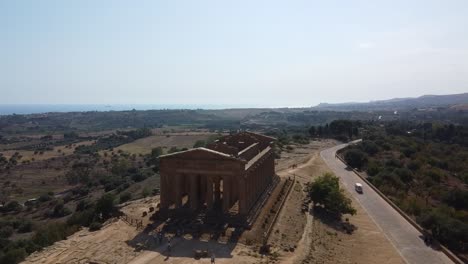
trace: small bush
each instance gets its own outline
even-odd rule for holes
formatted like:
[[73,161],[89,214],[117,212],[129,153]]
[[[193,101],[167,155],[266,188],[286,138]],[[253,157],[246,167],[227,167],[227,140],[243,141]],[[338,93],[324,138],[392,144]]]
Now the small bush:
[[356,168],[361,169],[363,165],[364,166],[367,161],[367,157],[365,153],[357,149],[352,149],[345,152],[344,158],[350,167],[351,166],[352,168]]
[[101,229],[102,228],[102,224],[98,222],[94,222],[90,224],[89,229],[91,231],[96,231]]
[[120,203],[124,203],[130,200],[132,197],[131,193],[125,192],[127,193],[124,193],[120,195],[120,199],[119,201]]
[[5,226],[0,229],[0,238],[6,238],[10,237],[13,233],[14,231],[13,227],[9,226]]

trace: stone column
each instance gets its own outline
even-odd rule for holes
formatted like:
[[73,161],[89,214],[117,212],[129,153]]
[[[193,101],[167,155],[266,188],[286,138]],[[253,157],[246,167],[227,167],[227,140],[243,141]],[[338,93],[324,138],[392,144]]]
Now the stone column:
[[237,188],[238,182],[237,176],[236,178],[233,178],[230,182],[230,206],[232,206],[238,198],[238,192]]
[[229,210],[230,206],[230,181],[229,177],[225,177],[227,176],[223,177],[223,212],[227,213]]
[[207,177],[206,197],[207,209],[210,210],[212,209],[213,205],[213,181],[211,177],[209,177],[208,179]]
[[168,196],[169,194],[168,186],[167,182],[168,180],[168,176],[166,173],[162,173],[160,179],[160,208],[161,210],[168,209],[168,208],[170,204],[170,200]]
[[199,178],[198,187],[199,185],[199,204],[203,205],[204,204],[206,200],[207,186],[207,177],[204,175],[197,175]]
[[183,190],[182,175],[180,174],[176,174],[174,175],[175,181],[174,187],[175,189],[174,196],[175,208],[180,208],[182,205],[182,188]]
[[192,210],[196,210],[198,207],[198,200],[199,202],[198,195],[198,186],[197,175],[189,175],[190,179],[190,195],[189,199],[190,203],[190,207]]
[[215,184],[214,194],[215,198],[214,202],[217,203],[219,202],[221,198],[220,191],[220,180],[219,178],[215,178],[214,183],[215,183],[214,186]]
[[255,183],[256,188],[255,197],[255,201],[256,201],[258,197],[260,192],[261,192],[261,180],[260,182],[261,176],[261,165],[257,165],[255,177],[256,182]]
[[249,210],[252,206],[254,201],[255,190],[255,170],[253,170],[250,174],[248,186],[249,186],[249,199],[248,208]]
[[238,188],[239,196],[238,194],[239,204],[239,214],[241,215],[245,215],[248,213],[247,210],[247,197],[246,182],[243,175],[241,178],[238,183]]
[[261,161],[259,169],[259,190],[258,195],[260,196],[264,189],[263,186],[263,161]]
[[245,181],[244,186],[245,184],[245,198],[246,202],[245,203],[247,212],[250,207],[252,191],[252,173],[248,173],[246,178]]

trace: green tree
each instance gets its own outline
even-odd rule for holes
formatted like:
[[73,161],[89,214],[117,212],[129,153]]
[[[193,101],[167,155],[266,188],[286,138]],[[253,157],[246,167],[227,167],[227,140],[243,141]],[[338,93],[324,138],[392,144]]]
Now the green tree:
[[1,228],[0,229],[0,238],[7,238],[11,236],[14,232],[14,230],[11,226],[7,225]]
[[174,153],[180,151],[177,147],[174,146],[170,148],[168,152],[169,153]]
[[22,261],[27,255],[27,253],[24,248],[14,248],[6,251],[7,252],[3,255],[4,256],[0,255],[0,263],[18,263]]
[[314,182],[308,184],[307,190],[309,198],[311,198],[315,205],[319,204],[324,206],[324,208],[335,215],[340,218],[342,214],[350,214],[354,215],[356,211],[352,206],[351,201],[344,193],[342,189],[340,189],[339,184],[339,179],[331,173],[326,173],[321,176],[317,178]]
[[78,133],[77,133],[73,131],[72,132],[68,132],[64,133],[64,139],[74,139],[79,137]]
[[345,152],[344,158],[348,165],[352,167],[352,168],[356,168],[360,169],[364,166],[367,161],[367,157],[365,153],[357,149],[352,149]]
[[104,195],[97,201],[96,206],[96,213],[98,214],[102,214],[102,217],[105,219],[109,218],[115,211],[116,209],[114,205],[114,200],[115,198],[113,194],[108,193]]
[[376,154],[379,150],[378,146],[372,141],[368,140],[364,140],[360,145],[362,148],[367,154],[372,156],[372,155]]
[[128,160],[125,158],[120,158],[117,160],[113,161],[111,172],[115,175],[124,176],[126,172],[127,173],[130,168],[130,164]]
[[315,126],[311,126],[308,131],[310,136],[312,137],[316,136],[317,131],[316,130]]
[[193,148],[204,147],[206,146],[206,141],[204,140],[197,140],[193,146]]
[[22,208],[22,207],[20,203],[16,201],[10,201],[3,207],[3,211],[10,212],[14,211],[17,212],[21,210]]
[[161,155],[163,154],[163,150],[162,147],[155,147],[157,148],[153,148],[151,152],[151,157],[157,158]]
[[123,192],[120,196],[120,198],[119,202],[122,203],[129,201],[132,197],[131,193],[127,192],[124,193]]

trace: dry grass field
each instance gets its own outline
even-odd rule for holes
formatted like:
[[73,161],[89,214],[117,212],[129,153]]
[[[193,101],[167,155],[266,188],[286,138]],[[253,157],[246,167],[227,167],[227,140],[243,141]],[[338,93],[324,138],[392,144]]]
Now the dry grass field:
[[149,137],[143,138],[127,144],[122,145],[114,149],[117,151],[121,150],[128,153],[133,154],[149,154],[153,148],[159,147],[163,147],[165,154],[171,147],[184,148],[192,148],[194,144],[197,140],[207,140],[211,136],[215,136],[215,133],[170,133],[172,134],[160,135],[154,135]]
[[0,151],[7,159],[14,155],[15,152],[18,152],[22,157],[21,162],[29,160],[30,161],[40,161],[49,159],[57,157],[69,155],[73,153],[76,147],[83,145],[91,145],[95,141],[83,141],[71,145],[67,145],[57,146],[52,149],[54,150],[47,151],[43,151],[43,154],[37,153],[35,155],[35,151],[25,150],[14,150]]
[[61,169],[63,162],[60,158],[46,163],[44,162],[35,162],[23,165],[18,165],[16,169],[10,172],[1,174],[0,183],[2,186],[2,191],[12,199],[22,202],[31,198],[36,198],[45,193],[52,191],[56,193],[66,190],[72,187],[68,183],[65,178],[65,170]]

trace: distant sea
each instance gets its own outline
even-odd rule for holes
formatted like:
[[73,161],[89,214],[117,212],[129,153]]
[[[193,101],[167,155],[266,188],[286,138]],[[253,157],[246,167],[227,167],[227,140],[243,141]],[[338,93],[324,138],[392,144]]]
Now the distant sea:
[[135,109],[136,110],[150,110],[173,109],[215,109],[238,108],[244,108],[255,107],[250,105],[212,105],[178,104],[114,104],[110,105],[96,104],[0,104],[0,115],[25,114],[45,113],[52,112],[75,112],[98,111],[122,111]]

